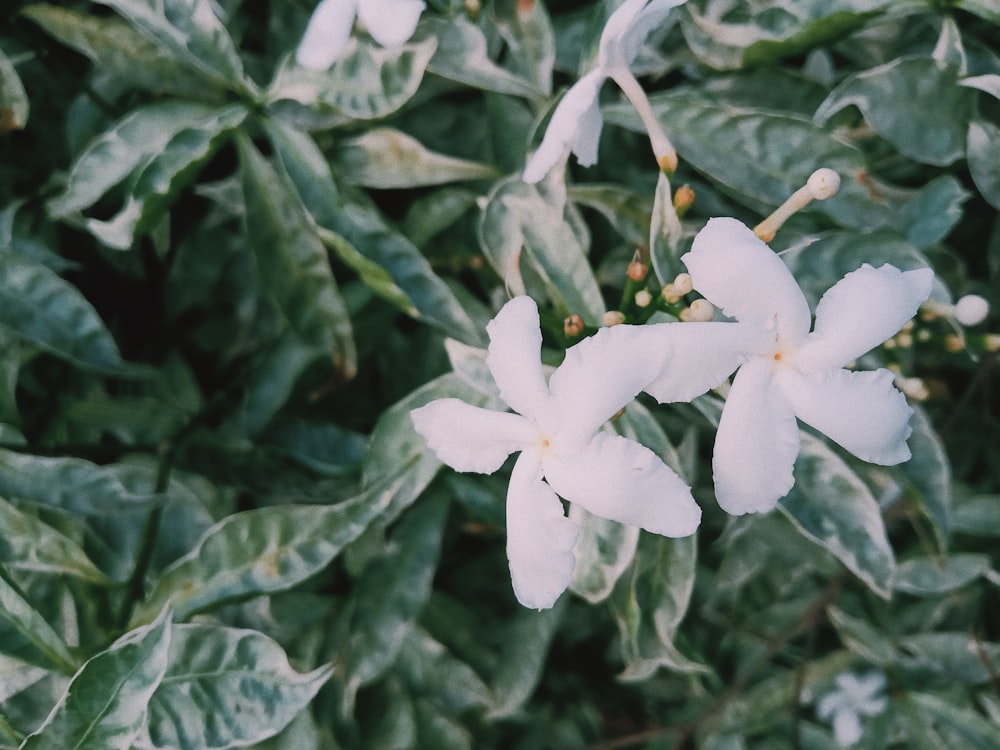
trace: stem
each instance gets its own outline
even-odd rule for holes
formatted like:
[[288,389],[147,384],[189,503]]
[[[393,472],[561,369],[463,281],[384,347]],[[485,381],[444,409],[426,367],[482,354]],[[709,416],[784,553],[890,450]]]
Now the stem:
[[624,68],[611,71],[609,75],[621,89],[637,111],[646,129],[649,136],[653,152],[660,170],[669,175],[673,174],[677,167],[678,161],[676,150],[666,135],[656,116],[645,92],[630,70]]

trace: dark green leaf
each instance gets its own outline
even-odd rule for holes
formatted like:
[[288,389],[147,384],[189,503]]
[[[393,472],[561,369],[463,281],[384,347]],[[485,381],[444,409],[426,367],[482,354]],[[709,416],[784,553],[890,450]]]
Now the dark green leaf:
[[996,750],[997,726],[979,714],[967,709],[956,707],[952,701],[930,694],[912,692],[905,697],[914,704],[915,712],[924,715],[938,726],[942,732],[946,732],[948,739],[937,747],[961,747],[970,750]]
[[895,590],[918,596],[932,596],[944,594],[967,585],[990,570],[990,560],[987,555],[968,553],[955,553],[939,557],[918,557],[909,559],[899,565],[892,583]]
[[865,660],[883,666],[888,666],[897,660],[898,652],[892,641],[866,620],[852,616],[837,607],[829,606],[826,613],[844,645]]
[[845,37],[866,26],[870,20],[882,14],[883,10],[873,10],[869,12],[838,11],[829,13],[819,18],[809,20],[790,35],[778,40],[766,39],[757,40],[744,49],[742,63],[746,66],[772,64],[783,59],[799,55],[819,47],[827,46]]
[[908,239],[919,249],[926,250],[944,239],[959,223],[963,216],[962,205],[972,196],[953,175],[942,175],[927,183],[901,206],[900,221]]
[[497,671],[492,675],[493,705],[489,713],[489,717],[498,718],[510,716],[521,710],[528,701],[543,676],[551,643],[564,616],[566,598],[562,597],[553,608],[539,611],[521,610],[507,632]]
[[1000,210],[1000,128],[990,122],[979,119],[970,121],[967,135],[968,165],[970,173],[976,186],[985,199],[995,208]]
[[930,666],[950,679],[961,683],[973,685],[986,683],[995,678],[996,665],[1000,664],[1000,644],[982,641],[966,633],[944,632],[920,633],[909,636],[901,641],[901,646],[912,654],[921,662]]
[[951,531],[961,533],[978,536],[1000,536],[1000,495],[979,495],[960,499],[954,507],[950,525]]
[[73,674],[77,663],[64,640],[57,634],[44,615],[34,607],[8,577],[6,571],[0,566],[0,634],[4,653],[32,663],[54,669],[67,674]]
[[917,406],[910,421],[912,432],[907,441],[913,457],[898,468],[900,472],[916,491],[918,507],[932,522],[940,550],[946,549],[950,528],[950,520],[952,504],[952,481],[951,468],[943,445],[926,413]]

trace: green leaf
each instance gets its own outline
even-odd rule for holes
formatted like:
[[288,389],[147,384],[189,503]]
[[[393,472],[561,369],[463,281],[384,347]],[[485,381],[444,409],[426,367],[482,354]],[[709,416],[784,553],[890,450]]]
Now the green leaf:
[[696,573],[697,547],[696,535],[676,539],[643,533],[630,572],[619,580],[610,600],[618,628],[626,668],[619,678],[631,682],[642,681],[652,676],[660,666],[683,673],[706,672],[708,667],[685,657],[674,643],[677,631],[689,605]]
[[177,94],[201,100],[218,95],[218,88],[211,86],[203,76],[193,76],[190,67],[164,51],[125,21],[115,17],[99,17],[84,11],[42,4],[25,7],[20,13],[42,27],[47,33],[89,58],[97,67],[134,86],[156,92]]
[[962,553],[954,553],[949,555],[938,557],[917,557],[909,559],[899,565],[892,583],[895,590],[917,596],[932,596],[945,594],[968,584],[990,571],[990,557],[984,554]]
[[40,519],[19,510],[0,497],[0,527],[5,531],[0,537],[0,561],[10,570],[25,570],[58,575],[63,574],[102,586],[111,584],[111,580],[94,565],[77,543]]
[[274,105],[284,101],[293,101],[321,112],[332,112],[353,119],[371,120],[385,117],[401,108],[416,92],[437,45],[435,39],[426,39],[420,42],[388,48],[362,42],[352,42],[344,55],[327,71],[314,71],[288,63],[280,68],[266,93],[266,100]]
[[141,367],[125,362],[121,357],[114,339],[97,312],[77,288],[46,267],[16,255],[4,253],[0,262],[0,325],[6,326],[25,341],[81,368],[118,376],[135,376],[145,373]]
[[500,176],[494,168],[484,164],[456,158],[428,150],[416,139],[398,130],[386,127],[370,129],[361,135],[341,142],[334,160],[335,171],[345,181],[351,184],[381,189],[420,187],[467,180],[493,179]]
[[1000,211],[1000,128],[988,121],[976,119],[969,123],[967,138],[967,149],[968,167],[974,183],[986,201]]
[[963,498],[955,505],[951,519],[950,530],[955,533],[960,533],[978,536],[1000,536],[1000,495],[980,495]]
[[661,171],[658,175],[649,232],[649,245],[651,264],[658,280],[664,284],[671,283],[678,274],[686,271],[680,259],[684,234],[681,222],[673,203],[673,194],[669,178]]
[[377,210],[372,207],[346,201],[338,191],[326,160],[313,141],[304,133],[270,120],[266,122],[269,136],[278,157],[317,224],[335,234],[330,243],[342,261],[356,270],[373,291],[395,303],[408,313],[438,327],[449,335],[470,344],[478,345],[485,341],[485,333],[471,318],[449,287],[435,274],[427,260],[412,243],[389,227]]
[[178,61],[197,71],[216,85],[244,94],[252,94],[253,85],[244,75],[243,65],[234,42],[216,12],[216,5],[209,0],[163,0],[152,5],[146,0],[94,0],[100,4],[111,7],[154,43],[158,48]]
[[881,666],[889,666],[897,661],[899,654],[892,641],[866,620],[852,616],[832,605],[827,608],[827,615],[844,645],[865,660]]
[[0,47],[0,134],[5,134],[11,131],[24,129],[27,123],[30,109],[30,104],[22,82],[12,62]]
[[600,603],[611,594],[615,585],[631,564],[637,548],[640,528],[606,520],[589,513],[577,504],[571,504],[569,516],[579,526],[579,536],[573,551],[576,561],[570,585],[571,590],[592,604]]
[[604,302],[586,256],[586,247],[569,216],[564,196],[560,196],[556,190],[542,186],[542,190],[514,176],[498,183],[489,194],[479,225],[479,240],[484,254],[503,279],[511,294],[525,294],[527,289],[525,275],[529,269],[540,278],[560,313],[579,313],[590,325],[596,325],[601,319],[605,310]]
[[425,36],[437,39],[437,49],[427,66],[429,71],[444,78],[479,89],[533,99],[539,98],[542,94],[532,83],[499,66],[490,59],[486,38],[482,30],[463,15],[457,15],[449,19],[425,15],[418,27],[417,36]]
[[901,226],[907,237],[918,249],[925,250],[942,241],[960,222],[963,216],[962,205],[972,196],[953,175],[941,175],[925,185],[906,201],[901,208],[899,217]]
[[907,441],[913,458],[899,466],[899,471],[915,492],[919,509],[932,523],[940,550],[946,549],[950,530],[950,520],[952,504],[952,479],[950,463],[943,445],[928,416],[922,408],[916,407],[910,421],[912,432]]
[[950,680],[965,684],[974,685],[985,684],[995,678],[995,665],[1000,663],[1000,644],[981,641],[968,633],[946,632],[914,634],[903,639],[900,644],[919,661],[930,666],[936,671],[944,675]]
[[291,333],[304,344],[329,355],[341,376],[349,380],[356,372],[356,355],[348,310],[335,282],[325,249],[311,220],[294,189],[266,160],[247,138],[240,136],[237,140],[240,156],[243,187],[246,203],[246,222],[248,239],[255,256],[260,279],[287,322]]
[[567,598],[563,597],[551,609],[538,611],[520,610],[517,617],[507,630],[497,669],[492,676],[493,704],[487,716],[495,719],[515,715],[528,701],[544,674],[550,645],[564,616]]
[[743,49],[742,64],[746,66],[773,64],[783,59],[806,53],[813,49],[831,45],[841,39],[865,27],[871,19],[881,15],[884,11],[880,9],[867,12],[836,11],[808,21],[798,28],[791,34],[780,39],[758,39]]
[[418,247],[423,247],[438,234],[453,225],[476,205],[477,193],[464,187],[456,187],[448,186],[431,192],[414,200],[408,210],[403,222],[403,233]]
[[397,670],[408,684],[412,693],[429,697],[439,708],[455,713],[487,707],[492,703],[492,692],[471,667],[457,658],[440,643],[422,630],[414,629],[406,637],[400,652]]
[[137,108],[124,117],[109,130],[89,144],[73,165],[64,192],[49,202],[48,207],[53,216],[63,217],[82,210],[92,205],[109,190],[163,151],[174,136],[186,128],[196,127],[199,121],[212,115],[213,110],[205,105],[175,100],[171,100]]
[[158,153],[145,163],[136,173],[127,195],[125,205],[118,214],[106,221],[91,219],[86,220],[86,228],[108,247],[124,250],[132,246],[136,238],[148,232],[166,213],[180,191],[195,178],[201,169],[246,117],[249,112],[241,105],[234,105],[215,112],[176,132]]
[[573,184],[568,186],[567,193],[569,200],[574,204],[595,210],[606,219],[627,244],[641,245],[649,235],[650,209],[648,198],[629,188],[609,183],[607,184]]
[[163,572],[146,599],[133,615],[132,625],[146,621],[166,606],[173,608],[177,621],[183,621],[195,613],[257,594],[288,590],[326,567],[340,552],[344,546],[358,537],[372,521],[382,513],[409,481],[409,474],[403,470],[349,500],[333,506],[273,506],[230,515],[208,530],[194,549]]
[[[864,153],[803,116],[713,102],[697,90],[684,89],[649,96],[658,119],[665,128],[682,159],[707,176],[727,194],[762,214],[769,213],[805,183],[811,173],[820,165],[835,169],[842,177],[841,188],[833,199],[812,203],[808,210],[824,213],[846,227],[866,228],[889,224],[893,213],[854,178],[868,171]],[[640,133],[646,132],[631,104],[615,104],[601,108],[607,121]]]
[[[813,117],[821,125],[847,106],[856,106],[873,129],[904,155],[920,163],[944,167],[964,156],[967,125],[974,111],[975,94],[958,84],[958,70],[927,58],[911,57],[896,59],[872,69],[850,75],[832,91]],[[891,101],[893,106],[883,106]]]
[[37,665],[55,669],[66,674],[71,674],[75,671],[77,662],[70,652],[66,643],[49,624],[46,617],[33,606],[9,578],[5,569],[0,566],[0,637],[3,653]]
[[326,665],[304,675],[291,668],[284,650],[274,641],[257,631],[199,624],[172,626],[167,669],[149,704],[149,715],[143,746],[181,750],[204,750],[245,746],[272,737],[286,727],[298,713],[304,709],[331,675],[332,668]]
[[515,0],[503,0],[489,6],[494,26],[507,44],[511,57],[511,61],[520,75],[531,82],[538,91],[545,95],[551,94],[553,68],[555,61],[555,36],[550,17],[544,3],[521,4]]
[[937,747],[961,747],[970,750],[996,750],[997,727],[978,713],[956,706],[954,702],[931,694],[910,692],[905,698],[914,705],[915,713],[920,714],[936,724],[940,730],[947,733],[945,743]]
[[[35,684],[49,674],[49,670],[31,664],[27,662],[0,654],[0,704]],[[4,729],[0,720],[0,733]],[[1,734],[0,741],[5,739]]]
[[60,700],[43,724],[22,743],[19,750],[50,750],[55,747],[70,750],[128,750],[145,724],[148,702],[160,683],[166,670],[171,631],[169,613],[163,612],[148,625],[135,629],[117,640],[106,650],[89,659],[76,674]]
[[805,537],[825,548],[882,598],[889,598],[895,565],[894,557],[877,501],[865,484],[849,466],[824,443],[806,433],[801,433],[801,451],[795,465],[795,485],[790,493],[779,502],[779,507]]

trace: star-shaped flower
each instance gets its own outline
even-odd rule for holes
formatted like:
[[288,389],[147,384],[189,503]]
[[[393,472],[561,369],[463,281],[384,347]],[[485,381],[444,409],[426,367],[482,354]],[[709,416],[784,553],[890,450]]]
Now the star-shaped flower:
[[[700,323],[708,328],[698,337],[692,323],[667,324],[662,336],[675,353],[662,374],[645,389],[661,401],[686,400],[720,383],[727,369],[739,367],[723,411],[715,443],[713,466],[717,500],[726,511],[737,514],[770,510],[793,486],[793,465],[800,449],[796,417],[816,429],[861,459],[886,466],[908,461],[909,418],[912,412],[903,395],[893,387],[893,374],[887,369],[859,372],[844,369],[846,365],[897,333],[929,295],[934,274],[929,268],[904,272],[888,264],[876,269],[866,264],[842,278],[819,301],[813,331],[808,303],[787,266],[748,228],[730,217],[710,220],[682,259],[691,273],[694,288],[738,323]],[[707,363],[697,377],[685,361],[701,357]]]
[[837,744],[842,747],[851,747],[861,739],[863,732],[861,721],[861,716],[876,716],[886,709],[887,701],[883,693],[887,682],[883,674],[876,672],[861,676],[848,672],[838,674],[835,680],[836,688],[818,701],[816,709],[818,717],[824,721],[831,722]]
[[495,473],[511,453],[521,451],[512,471],[507,496],[507,551],[515,595],[524,606],[540,609],[551,607],[569,583],[575,562],[573,551],[578,532],[576,524],[566,517],[558,495],[596,515],[668,536],[685,536],[695,532],[702,514],[685,483],[649,449],[627,438],[600,430],[607,420],[631,401],[662,368],[669,353],[649,346],[639,327],[620,326],[606,329],[570,348],[547,384],[540,359],[541,337],[537,307],[531,298],[521,296],[508,301],[487,328],[490,339],[487,363],[504,401],[516,414],[475,407],[457,399],[439,399],[411,412],[415,428],[442,461],[458,471]]
[[296,62],[303,67],[315,70],[325,70],[331,67],[342,55],[347,44],[356,16],[374,40],[385,47],[394,47],[404,44],[414,33],[419,17],[425,6],[424,0],[321,0],[312,15],[296,52]]
[[661,168],[671,172],[675,169],[677,161],[675,150],[663,131],[644,92],[630,69],[647,35],[664,20],[670,9],[682,4],[687,0],[627,0],[609,17],[600,39],[597,65],[568,90],[556,108],[540,145],[528,161],[522,177],[526,182],[537,183],[563,157],[568,147],[582,166],[596,164],[598,144],[603,122],[598,100],[600,90],[606,78],[612,78],[636,108],[648,132],[655,157]]

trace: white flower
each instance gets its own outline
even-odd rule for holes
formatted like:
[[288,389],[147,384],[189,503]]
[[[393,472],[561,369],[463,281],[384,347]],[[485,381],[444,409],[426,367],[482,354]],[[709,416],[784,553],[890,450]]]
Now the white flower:
[[404,44],[414,33],[419,17],[426,5],[422,0],[321,0],[311,17],[296,53],[296,62],[303,67],[315,70],[327,70],[343,54],[356,16],[374,40],[385,47],[394,47]]
[[676,152],[660,126],[645,94],[630,69],[646,36],[665,19],[670,9],[682,4],[687,0],[626,0],[609,18],[602,33],[597,65],[568,90],[555,109],[541,144],[528,161],[522,178],[527,182],[536,184],[562,157],[568,147],[582,166],[596,164],[598,144],[603,122],[598,100],[600,89],[606,79],[612,77],[636,108],[649,134],[654,155],[661,168],[671,172],[676,166]]
[[912,412],[903,395],[893,387],[893,374],[886,369],[855,373],[843,367],[896,333],[913,315],[930,292],[934,272],[928,269],[903,272],[888,264],[876,269],[866,264],[837,282],[820,300],[812,333],[810,307],[788,268],[751,230],[732,218],[711,219],[694,241],[692,251],[681,257],[692,275],[694,288],[738,323],[666,324],[662,336],[674,353],[662,375],[645,389],[661,401],[686,400],[719,384],[733,369],[739,368],[724,408],[716,439],[713,464],[717,500],[728,513],[737,514],[770,510],[793,485],[792,469],[800,448],[797,417],[861,459],[886,466],[908,460],[909,418]]
[[496,472],[512,452],[521,451],[512,471],[507,498],[507,551],[515,595],[524,606],[540,609],[551,607],[569,583],[575,562],[572,550],[579,530],[566,516],[558,495],[601,517],[669,536],[687,536],[697,529],[701,513],[685,483],[649,449],[629,439],[600,430],[606,421],[632,400],[663,366],[668,353],[648,346],[640,327],[620,326],[603,330],[568,350],[564,361],[546,382],[540,359],[541,337],[537,307],[529,297],[516,297],[504,306],[487,328],[490,338],[487,363],[503,399],[517,414],[474,407],[457,399],[439,399],[411,412],[415,428],[442,461],[458,471]]
[[836,688],[817,702],[817,716],[823,721],[832,722],[835,740],[842,747],[849,747],[857,743],[862,737],[861,716],[878,716],[885,708],[887,702],[885,696],[881,694],[886,684],[885,677],[881,673],[875,672],[859,677],[846,671],[835,678]]
[[974,326],[984,321],[987,317],[989,313],[989,304],[986,299],[978,295],[973,294],[961,297],[956,303],[954,307],[954,316],[957,322],[964,326]]

